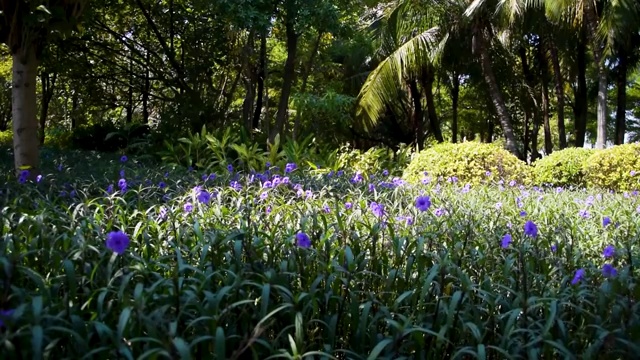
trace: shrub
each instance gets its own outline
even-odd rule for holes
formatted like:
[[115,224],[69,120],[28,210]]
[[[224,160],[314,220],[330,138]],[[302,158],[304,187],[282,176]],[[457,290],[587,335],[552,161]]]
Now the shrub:
[[117,137],[108,138],[107,136],[111,133],[118,132],[118,128],[112,123],[106,122],[82,126],[73,130],[72,139],[74,148],[85,150],[92,150],[106,152],[114,152],[125,147],[127,142]]
[[515,180],[519,183],[529,183],[531,176],[531,169],[523,162],[497,144],[488,144],[473,142],[466,142],[457,144],[440,144],[425,150],[416,155],[404,172],[403,177],[410,182],[418,182],[423,178],[426,171],[431,178],[445,177],[443,178],[456,177],[462,182],[476,184],[492,179]]
[[640,174],[636,175],[632,172],[640,171],[640,143],[633,143],[616,146],[608,149],[598,151],[588,158],[586,166],[586,180],[589,187],[600,188],[610,190],[633,190],[640,189],[638,182]]
[[534,163],[534,181],[538,184],[548,184],[552,186],[570,186],[585,187],[585,167],[587,159],[594,153],[594,150],[585,148],[569,148],[554,152],[552,154],[539,160]]
[[5,131],[0,131],[0,146],[12,146],[13,144],[13,135],[12,130],[7,130]]

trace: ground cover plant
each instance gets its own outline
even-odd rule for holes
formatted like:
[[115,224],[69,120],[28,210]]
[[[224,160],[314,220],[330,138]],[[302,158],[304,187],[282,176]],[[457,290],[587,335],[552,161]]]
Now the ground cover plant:
[[0,189],[0,358],[50,359],[295,358],[404,359],[522,359],[555,358],[608,359],[633,358],[640,350],[640,289],[637,284],[640,205],[637,192],[618,193],[530,187],[486,173],[487,179],[475,185],[423,172],[415,185],[388,174],[399,169],[381,169],[368,176],[341,170],[322,173],[292,162],[271,163],[258,171],[238,171],[239,165],[231,162],[224,171],[206,172],[145,163],[134,157],[75,153],[44,153],[42,176],[35,179],[6,177]]

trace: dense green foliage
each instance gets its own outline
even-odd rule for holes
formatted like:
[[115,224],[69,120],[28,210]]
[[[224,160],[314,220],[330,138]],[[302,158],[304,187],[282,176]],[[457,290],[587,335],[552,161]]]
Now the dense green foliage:
[[555,152],[539,160],[534,163],[534,176],[536,184],[542,184],[554,186],[571,186],[581,188],[586,188],[585,175],[587,160],[595,151],[591,149],[581,148],[569,148]]
[[495,179],[505,179],[509,181],[514,180],[520,184],[530,182],[530,168],[524,163],[497,144],[486,144],[475,142],[466,142],[458,144],[440,144],[424,150],[415,156],[404,172],[403,177],[414,184],[424,180],[426,171],[428,177],[434,180],[441,178],[448,179],[454,177],[460,182],[473,184],[486,183]]
[[[315,175],[289,164],[284,174],[273,168],[253,174],[226,170],[216,176],[182,168],[164,169],[116,156],[45,153],[45,175],[35,183],[10,180],[1,193],[0,284],[2,319],[0,354],[2,358],[159,358],[266,358],[270,356],[317,356],[321,358],[433,358],[468,356],[494,358],[555,357],[612,359],[633,357],[640,349],[639,288],[637,284],[639,221],[638,197],[505,187],[467,186],[436,181],[412,186],[378,172],[372,179],[356,178],[352,172]],[[122,230],[131,241],[119,256],[106,241],[111,231]],[[536,232],[530,227],[524,230],[526,220],[537,224]],[[300,233],[308,234],[311,246],[306,245]]]
[[639,178],[636,173],[640,167],[640,143],[633,143],[618,146],[595,152],[592,156],[588,158],[586,165],[587,184],[594,187],[613,190],[639,190]]

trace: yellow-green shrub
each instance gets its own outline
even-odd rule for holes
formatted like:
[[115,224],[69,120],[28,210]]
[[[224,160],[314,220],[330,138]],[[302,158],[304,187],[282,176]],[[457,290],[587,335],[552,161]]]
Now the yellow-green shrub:
[[[611,148],[597,151],[587,159],[586,169],[586,176],[587,186],[597,188],[612,190],[633,190],[640,189],[640,143],[634,143],[615,146]],[[638,174],[632,175],[637,170]]]
[[595,150],[584,148],[567,148],[553,153],[535,162],[533,171],[535,183],[541,185],[546,184],[554,186],[570,186],[585,187],[585,166],[588,158],[594,154]]
[[0,146],[12,146],[13,142],[13,134],[11,130],[7,130],[5,131],[0,131]]
[[[415,183],[421,180],[425,171],[433,178],[442,177],[446,178],[456,176],[460,182],[476,184],[491,179],[515,180],[519,183],[529,183],[531,179],[531,171],[530,167],[497,144],[489,144],[474,142],[463,142],[465,143],[453,144],[449,143],[436,145],[417,154],[405,170],[403,176],[407,181]],[[487,176],[488,170],[492,174]]]

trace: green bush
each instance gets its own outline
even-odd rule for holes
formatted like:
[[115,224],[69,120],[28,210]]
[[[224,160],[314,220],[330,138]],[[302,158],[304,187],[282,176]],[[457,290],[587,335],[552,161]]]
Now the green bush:
[[13,134],[11,130],[7,130],[5,131],[0,131],[0,146],[12,146],[13,144]]
[[534,182],[540,185],[547,184],[554,186],[569,186],[586,187],[585,178],[585,167],[587,159],[594,154],[594,150],[585,148],[568,148],[563,150],[554,152],[550,155],[539,160],[534,163]]
[[421,181],[426,171],[431,178],[445,177],[443,178],[456,177],[462,182],[476,184],[492,179],[515,180],[519,183],[529,183],[531,179],[531,169],[522,161],[498,145],[473,142],[466,142],[457,144],[448,143],[436,145],[417,154],[405,170],[403,176],[407,181],[415,183]]
[[640,171],[640,143],[633,143],[616,146],[608,149],[598,151],[588,158],[586,166],[586,180],[589,187],[611,190],[633,190],[640,189],[639,183],[640,175],[632,172]]

